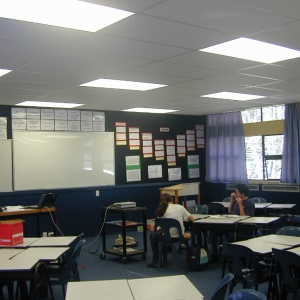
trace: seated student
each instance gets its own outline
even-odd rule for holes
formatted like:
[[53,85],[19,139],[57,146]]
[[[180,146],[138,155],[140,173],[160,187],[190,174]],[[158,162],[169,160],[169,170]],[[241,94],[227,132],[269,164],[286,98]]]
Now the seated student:
[[[236,187],[236,192],[231,193],[231,200],[228,209],[228,213],[231,214],[243,216],[254,216],[255,211],[255,207],[253,202],[249,200],[249,188],[244,184],[238,184]],[[210,230],[210,237],[212,248],[212,253],[209,261],[218,261],[219,259],[217,245],[217,236],[227,234],[223,231],[218,231]],[[229,236],[229,242],[234,242],[234,232],[228,232]]]
[[[178,220],[181,226],[182,232],[186,239],[191,239],[191,234],[184,231],[184,226],[183,221],[188,220],[193,221],[194,217],[181,205],[177,204],[173,204],[173,197],[166,193],[161,195],[160,202],[158,207],[156,211],[156,217],[161,218],[172,218]],[[153,259],[152,263],[148,264],[147,267],[151,267],[156,268],[158,259],[159,252],[158,247],[158,241],[162,233],[161,229],[156,231],[152,232],[150,237],[150,241],[153,253]],[[174,227],[174,233],[170,230],[172,238],[178,238],[178,232]]]

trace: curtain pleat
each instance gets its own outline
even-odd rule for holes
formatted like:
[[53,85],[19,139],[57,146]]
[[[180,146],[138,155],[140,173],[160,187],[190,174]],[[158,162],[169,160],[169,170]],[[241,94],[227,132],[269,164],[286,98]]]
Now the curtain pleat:
[[247,183],[246,158],[244,129],[241,112],[229,112],[231,113],[216,114],[207,116],[206,137],[206,142],[207,146],[206,153],[206,181],[213,182],[232,182]]
[[299,183],[300,178],[299,173],[299,144],[300,140],[299,136],[300,132],[300,120],[299,107],[297,103],[292,104],[285,104],[284,135],[283,154],[282,159],[281,182],[286,183]]

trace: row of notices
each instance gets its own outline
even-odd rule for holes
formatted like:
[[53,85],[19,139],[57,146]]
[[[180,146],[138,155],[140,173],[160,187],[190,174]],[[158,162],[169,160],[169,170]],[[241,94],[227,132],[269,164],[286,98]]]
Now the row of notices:
[[3,117],[0,117],[0,139],[7,139],[7,118]]

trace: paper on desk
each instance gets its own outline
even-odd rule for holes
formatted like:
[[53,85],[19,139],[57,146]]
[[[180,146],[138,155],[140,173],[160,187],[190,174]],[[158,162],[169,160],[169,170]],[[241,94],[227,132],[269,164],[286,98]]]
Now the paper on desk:
[[239,218],[239,216],[237,215],[211,215],[210,218]]
[[19,211],[20,209],[24,209],[24,207],[19,205],[20,206],[6,206],[7,209],[5,211],[9,212],[10,211]]

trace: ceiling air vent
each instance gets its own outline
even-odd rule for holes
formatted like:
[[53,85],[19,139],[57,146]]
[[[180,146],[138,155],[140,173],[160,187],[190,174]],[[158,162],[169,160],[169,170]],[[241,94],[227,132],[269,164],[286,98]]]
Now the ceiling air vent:
[[[250,191],[259,191],[259,185],[257,184],[247,184],[248,187]],[[227,184],[226,187],[227,190],[235,190],[237,184]]]
[[283,192],[299,192],[299,186],[293,185],[277,185],[274,184],[270,185],[262,185],[262,191]]

